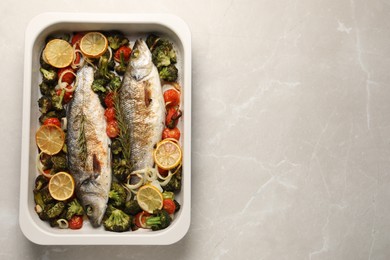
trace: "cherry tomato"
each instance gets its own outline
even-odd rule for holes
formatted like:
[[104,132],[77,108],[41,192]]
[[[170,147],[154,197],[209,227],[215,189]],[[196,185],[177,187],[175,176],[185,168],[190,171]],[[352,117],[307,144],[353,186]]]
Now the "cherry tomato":
[[165,122],[167,127],[172,129],[176,127],[178,122],[178,120],[181,116],[182,114],[180,110],[180,109],[172,107],[167,109],[166,121]]
[[128,46],[122,46],[115,52],[114,56],[114,60],[118,62],[121,62],[121,53],[124,53],[122,54],[123,56],[124,62],[128,62],[132,51],[130,47]]
[[69,228],[72,229],[80,229],[83,225],[83,217],[79,215],[76,215],[74,216],[69,220],[68,225],[69,223]]
[[180,92],[174,89],[167,89],[169,90],[165,91],[163,95],[165,103],[167,107],[171,107],[179,105],[180,101]]
[[119,134],[119,130],[118,125],[116,120],[112,120],[112,121],[107,122],[106,132],[107,134],[110,138],[114,138],[118,136]]
[[106,118],[107,123],[108,122],[114,120],[115,120],[115,111],[114,107],[110,107],[106,109],[104,114]]
[[163,209],[167,211],[169,215],[170,214],[173,214],[175,212],[176,208],[176,206],[173,200],[171,199],[164,199],[163,202]]
[[113,96],[113,92],[109,92],[106,96],[104,100],[105,104],[108,108],[114,107]]
[[59,126],[57,127],[61,127],[61,123],[59,119],[57,118],[48,118],[44,121],[44,125],[50,125],[48,124]]
[[60,78],[63,73],[64,75],[62,77],[62,82],[66,82],[67,84],[71,84],[74,80],[75,79],[75,75],[72,73],[70,72],[74,72],[72,68],[70,67],[65,67],[67,68],[63,68],[59,69],[58,74],[58,78]]
[[77,48],[79,48],[79,45],[81,38],[86,34],[82,33],[76,33],[72,38],[71,43],[73,47],[76,43],[77,44]]
[[162,177],[166,177],[168,174],[168,170],[160,169],[162,168],[158,167],[158,171],[159,173]]
[[135,225],[140,228],[146,228],[146,220],[148,216],[150,216],[151,215],[147,212],[143,211],[136,214],[134,221],[135,221]]
[[171,138],[175,138],[173,139],[179,140],[180,138],[180,134],[181,136],[180,130],[176,127],[172,128],[174,129],[166,128],[164,129],[162,135],[162,139]]

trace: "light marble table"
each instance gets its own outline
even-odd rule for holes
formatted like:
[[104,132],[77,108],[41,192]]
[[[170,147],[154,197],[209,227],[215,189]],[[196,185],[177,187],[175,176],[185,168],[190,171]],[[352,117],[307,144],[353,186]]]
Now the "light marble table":
[[[0,205],[0,259],[255,259],[390,259],[390,37],[390,0],[290,0],[164,1],[96,1],[92,0],[20,1],[2,0],[0,4],[1,57],[2,91],[0,97],[1,154],[0,161],[2,175]],[[38,246],[28,241],[21,232],[18,225],[23,58],[24,31],[30,19],[39,13],[47,11],[102,12],[161,12],[179,15],[187,22],[192,32],[193,56],[193,110],[192,223],[188,234],[178,243],[167,246]]]

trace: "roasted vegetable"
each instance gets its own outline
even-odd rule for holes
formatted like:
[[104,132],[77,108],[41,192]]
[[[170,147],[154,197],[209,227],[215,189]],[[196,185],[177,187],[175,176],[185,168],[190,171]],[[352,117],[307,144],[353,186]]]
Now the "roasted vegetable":
[[60,171],[66,170],[68,166],[67,163],[67,159],[66,154],[62,153],[58,153],[60,154],[53,155],[51,158],[51,160],[53,164],[51,171],[51,174],[54,174]]
[[169,199],[174,200],[175,195],[174,194],[174,193],[169,191],[165,191],[161,194],[163,195],[163,199]]
[[56,218],[56,217],[60,216],[63,211],[65,208],[65,203],[61,201],[59,202],[53,203],[45,205],[45,206],[42,213],[43,218],[47,220]]
[[109,46],[114,50],[116,50],[121,47],[121,46],[126,45],[130,42],[129,41],[121,32],[116,31],[112,31],[108,33],[107,34],[107,38]]
[[53,94],[51,98],[52,104],[55,110],[59,111],[65,108],[63,106],[63,101],[65,94],[65,89],[61,89],[63,90],[59,91],[59,95],[55,94]]
[[125,60],[124,55],[123,53],[120,53],[120,57],[119,64],[115,67],[115,71],[120,75],[124,75],[127,67],[127,64]]
[[135,216],[137,214],[142,211],[142,210],[139,205],[137,201],[135,200],[130,200],[125,203],[125,205],[123,211],[127,214]]
[[177,81],[178,75],[178,70],[175,65],[171,64],[170,65],[161,67],[159,69],[159,75],[162,80],[168,81],[172,82]]
[[105,78],[99,78],[94,80],[91,87],[94,92],[100,92],[105,93],[107,90],[106,85],[107,85],[109,81]]
[[155,45],[156,45],[160,38],[158,35],[154,34],[150,34],[150,36],[149,34],[146,40],[146,43],[149,48],[152,51],[153,50]]
[[46,96],[42,96],[38,101],[38,105],[40,109],[40,112],[44,114],[49,112],[49,111],[53,109],[53,105],[51,100],[50,98]]
[[175,206],[176,204],[175,213],[180,210],[181,206],[179,203],[180,202],[178,202],[175,200],[174,199]]
[[172,176],[171,180],[169,181],[167,185],[163,187],[164,191],[166,191],[177,192],[181,190],[181,181],[182,177],[181,174],[181,170],[178,171],[180,172],[178,172]]
[[42,175],[38,175],[35,180],[35,189],[36,191],[40,191],[42,189],[47,185],[49,181],[46,177]]
[[84,213],[84,211],[82,207],[76,198],[67,204],[66,217],[66,219],[69,220],[75,215],[83,215]]
[[41,94],[43,95],[50,96],[52,92],[53,90],[54,92],[54,85],[50,85],[44,82],[42,82],[39,86]]
[[109,62],[109,57],[106,55],[102,55],[99,59],[97,72],[96,70],[95,75],[95,79],[99,79],[101,78],[110,80],[115,77],[115,75],[114,73],[110,71],[110,66],[112,66],[112,63]]
[[103,223],[105,230],[109,231],[118,232],[122,232],[130,230],[132,222],[132,218],[121,210],[116,208],[111,205],[108,205],[106,212],[106,218],[103,222]]
[[121,182],[125,182],[130,174],[131,173],[131,169],[128,167],[127,162],[126,160],[120,157],[114,157],[112,163],[112,170],[113,174],[117,179],[117,180]]
[[170,225],[171,221],[171,219],[167,211],[163,210],[158,210],[154,212],[154,214],[147,218],[146,221],[146,225],[152,227],[150,228],[154,231],[164,229]]
[[71,35],[67,33],[60,33],[56,34],[52,34],[46,37],[45,41],[46,43],[54,39],[60,39],[64,40],[68,42],[70,41]]
[[42,124],[44,124],[45,120],[49,119],[47,118],[52,118],[54,117],[60,119],[66,116],[66,110],[64,109],[57,111],[51,111],[47,113],[43,113],[39,118],[39,122]]
[[171,43],[167,40],[163,39],[159,39],[159,41],[153,46],[156,46],[152,50],[152,58],[153,62],[156,66],[158,68],[172,64],[176,63],[177,60],[176,53],[173,47],[172,43]]
[[124,188],[120,183],[113,181],[111,185],[111,189],[109,192],[109,203],[115,207],[121,207],[125,204],[127,196],[126,190]]
[[114,91],[120,88],[121,84],[121,78],[117,76],[114,76],[109,83],[109,88],[113,91]]
[[40,70],[40,71],[42,74],[43,79],[41,80],[47,84],[52,85],[57,83],[57,79],[58,79],[56,70],[51,68],[45,69],[41,67]]

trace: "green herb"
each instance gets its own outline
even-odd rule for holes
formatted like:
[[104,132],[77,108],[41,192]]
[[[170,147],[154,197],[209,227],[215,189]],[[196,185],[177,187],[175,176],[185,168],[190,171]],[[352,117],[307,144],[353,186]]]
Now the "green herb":
[[83,163],[84,163],[87,157],[87,145],[85,131],[85,123],[86,119],[84,114],[83,113],[80,115],[81,125],[80,123],[79,135],[77,140],[79,147],[79,156]]

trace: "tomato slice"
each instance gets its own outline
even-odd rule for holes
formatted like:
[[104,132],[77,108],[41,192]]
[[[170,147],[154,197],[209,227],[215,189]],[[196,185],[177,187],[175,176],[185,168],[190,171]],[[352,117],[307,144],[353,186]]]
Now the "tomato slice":
[[61,123],[59,119],[57,118],[48,118],[44,121],[44,125],[50,125],[48,124],[59,126],[57,127],[61,127]]
[[72,229],[80,229],[83,225],[83,217],[79,215],[76,215],[74,216],[69,220],[68,225],[69,223],[69,228]]
[[175,212],[176,208],[176,206],[173,200],[171,199],[164,199],[163,202],[163,209],[167,211],[169,215],[170,214],[173,214]]

